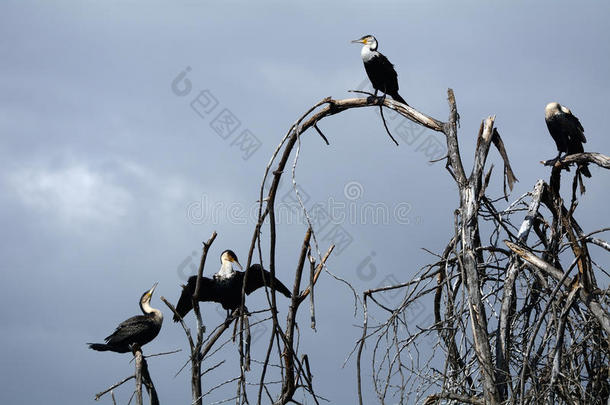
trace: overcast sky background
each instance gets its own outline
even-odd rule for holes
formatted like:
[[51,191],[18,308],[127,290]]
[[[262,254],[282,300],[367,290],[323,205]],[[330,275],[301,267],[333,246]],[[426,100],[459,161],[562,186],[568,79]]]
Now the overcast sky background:
[[[245,265],[254,220],[244,214],[255,204],[264,168],[277,144],[291,124],[314,103],[327,96],[350,97],[346,90],[358,88],[365,78],[359,47],[348,42],[370,32],[378,38],[379,48],[397,67],[401,94],[413,107],[444,121],[447,117],[446,88],[454,88],[461,117],[460,143],[468,172],[480,120],[493,113],[518,178],[513,199],[531,189],[538,178],[548,179],[549,171],[537,162],[555,156],[556,150],[544,123],[544,105],[553,100],[568,106],[582,121],[588,141],[584,150],[610,154],[610,140],[606,127],[610,64],[608,2],[497,2],[492,6],[482,2],[417,1],[401,2],[310,2],[289,5],[283,2],[55,2],[3,1],[0,7],[0,223],[2,227],[0,301],[0,402],[6,404],[52,403],[71,404],[92,403],[94,394],[133,372],[130,356],[90,351],[84,342],[101,341],[119,322],[139,312],[138,299],[156,280],[160,283],[152,303],[167,316],[159,338],[144,348],[147,354],[188,347],[182,329],[172,323],[159,295],[176,302],[183,281],[198,258],[201,242],[217,231],[206,269],[208,275],[217,270],[219,253],[231,247]],[[431,164],[417,145],[433,133],[426,131],[411,145],[399,138],[399,148],[389,140],[374,109],[355,109],[319,123],[332,145],[326,146],[315,132],[304,135],[297,178],[312,203],[344,202],[360,209],[364,203],[384,204],[392,212],[400,207],[403,217],[380,224],[347,220],[340,224],[353,241],[328,260],[330,270],[353,283],[358,291],[408,279],[422,266],[434,259],[421,248],[440,251],[452,235],[453,211],[458,205],[456,189],[443,163]],[[309,354],[317,392],[334,403],[355,403],[355,362],[341,366],[360,334],[361,312],[354,318],[351,292],[325,274],[316,288],[318,330],[310,331],[306,307],[300,314],[302,350]],[[149,360],[162,403],[189,403],[189,371],[173,377],[188,357],[185,352]],[[610,193],[608,174],[593,166],[586,195],[581,200],[577,217],[586,232],[608,225],[607,206]],[[306,225],[283,222],[278,231],[278,277],[290,284]],[[228,365],[204,380],[204,390],[236,374],[237,347],[230,342],[215,358],[228,360]],[[209,125],[226,108],[241,122],[236,131],[224,140]],[[201,118],[189,105],[205,89],[219,102],[215,109]],[[235,139],[247,128],[262,144],[247,160]],[[187,67],[192,92],[182,97],[172,91],[172,81]],[[222,321],[213,304],[203,305],[208,328]],[[266,305],[261,292],[248,298],[251,311]],[[120,403],[127,403],[131,386],[116,391]],[[594,258],[607,266],[607,255],[592,247]],[[325,250],[333,240],[319,232],[320,249]],[[253,358],[263,359],[265,344],[253,347]],[[285,316],[288,300],[279,296],[279,311]],[[491,192],[499,192],[500,176],[493,176]],[[491,150],[490,161],[501,167],[496,150]],[[279,195],[291,197],[287,180]],[[369,402],[375,394],[367,388]]]

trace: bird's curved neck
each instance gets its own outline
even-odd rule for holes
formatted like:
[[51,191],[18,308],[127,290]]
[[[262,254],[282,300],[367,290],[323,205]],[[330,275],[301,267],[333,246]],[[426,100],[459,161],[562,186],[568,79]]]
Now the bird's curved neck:
[[152,315],[158,318],[162,319],[163,317],[162,312],[159,310],[155,308],[151,307],[149,301],[140,304],[141,309],[144,314],[147,315]]

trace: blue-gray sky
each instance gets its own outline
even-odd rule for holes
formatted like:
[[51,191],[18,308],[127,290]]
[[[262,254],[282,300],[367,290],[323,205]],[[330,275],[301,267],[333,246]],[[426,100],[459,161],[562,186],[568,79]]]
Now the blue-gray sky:
[[[446,88],[454,88],[462,121],[459,135],[465,164],[469,167],[480,120],[494,114],[518,179],[513,198],[531,189],[538,178],[548,178],[548,170],[537,163],[557,153],[544,124],[544,104],[555,100],[571,108],[585,126],[588,150],[610,154],[610,142],[605,125],[610,65],[608,19],[610,4],[599,2],[461,2],[438,1],[301,3],[267,2],[57,2],[5,1],[0,4],[0,176],[1,267],[0,403],[91,403],[94,394],[132,372],[129,355],[92,352],[84,342],[101,340],[121,321],[138,312],[137,301],[143,291],[160,282],[153,305],[164,310],[167,318],[159,337],[145,349],[150,353],[188,347],[180,328],[171,323],[159,295],[175,301],[184,275],[190,272],[202,242],[215,230],[220,233],[211,251],[206,273],[216,271],[219,252],[232,247],[244,263],[254,223],[246,213],[255,204],[264,167],[287,128],[311,105],[326,96],[345,97],[366,78],[357,47],[348,41],[371,32],[397,69],[402,96],[415,108],[443,120],[447,118]],[[341,225],[353,241],[329,260],[329,268],[361,290],[409,278],[432,258],[420,248],[439,251],[450,237],[458,194],[442,162],[430,165],[419,144],[433,133],[409,130],[414,143],[395,147],[386,135],[374,110],[356,109],[328,119],[319,124],[332,143],[327,147],[313,131],[304,137],[296,179],[310,198],[307,204],[337,202],[360,211],[365,203],[382,204],[405,215],[380,224],[347,219]],[[310,355],[317,392],[337,404],[356,401],[354,363],[341,366],[359,335],[360,312],[354,318],[351,292],[325,274],[316,289],[318,331],[310,331],[307,310],[301,314],[302,349]],[[150,367],[163,403],[187,403],[190,397],[188,371],[173,379],[186,358],[185,353],[150,360]],[[610,181],[607,173],[592,167],[593,177],[580,204],[578,218],[586,231],[605,226]],[[291,281],[305,226],[287,218],[279,227],[278,276]],[[210,124],[226,108],[241,122],[238,128],[224,140]],[[198,115],[189,104],[205,89],[218,103],[209,114]],[[245,160],[237,139],[247,128],[262,144]],[[187,67],[192,92],[182,97],[172,92],[172,81]],[[233,364],[204,380],[204,390],[237,373]],[[216,357],[234,361],[238,353],[231,342]],[[213,305],[205,305],[210,327],[222,319]],[[264,306],[263,293],[248,298],[250,310]],[[320,249],[328,247],[328,230],[320,232]],[[253,358],[262,360],[264,345],[254,346]],[[279,194],[291,196],[287,178]],[[491,191],[498,192],[501,179],[494,177]],[[609,261],[596,249],[593,256],[603,263]],[[129,388],[116,392],[124,404]],[[280,296],[280,312],[286,314],[287,302]],[[495,149],[489,161],[500,164]]]

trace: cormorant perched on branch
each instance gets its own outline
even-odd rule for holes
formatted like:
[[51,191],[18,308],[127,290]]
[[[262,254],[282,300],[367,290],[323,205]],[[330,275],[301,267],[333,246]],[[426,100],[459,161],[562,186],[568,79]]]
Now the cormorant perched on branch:
[[91,349],[99,351],[112,351],[122,353],[131,352],[134,344],[141,347],[154,339],[158,334],[161,328],[163,320],[163,315],[161,311],[150,306],[151,297],[158,283],[155,283],[150,290],[146,291],[142,296],[140,300],[140,307],[144,315],[139,315],[132,317],[121,323],[111,335],[105,338],[105,344],[97,343],[88,343]]
[[398,90],[397,74],[392,64],[384,55],[377,51],[378,44],[376,38],[371,35],[366,35],[359,39],[351,41],[353,43],[362,43],[363,45],[361,52],[361,56],[365,67],[366,72],[375,90],[375,96],[380,91],[391,96],[395,100],[408,106],[405,100],[399,95]]
[[[246,273],[242,271],[235,271],[232,266],[242,269],[234,252],[226,249],[221,255],[221,268],[212,278],[202,277],[199,295],[199,302],[214,302],[221,303],[224,309],[228,311],[238,308],[241,304],[241,295],[244,278]],[[253,264],[248,269],[248,275],[245,287],[245,293],[249,295],[254,291],[263,286],[270,286],[271,278],[271,273],[267,271],[259,264]],[[197,280],[197,276],[193,276],[188,279],[187,285],[182,285],[183,289],[175,310],[183,317],[192,309],[192,298],[195,292]],[[274,289],[290,299],[292,293],[278,279],[274,277]],[[173,319],[176,323],[179,319],[175,314]]]
[[[583,143],[586,143],[586,138],[584,134],[584,130],[578,118],[572,114],[569,108],[563,106],[556,102],[550,102],[545,109],[545,119],[548,129],[556,144],[559,153],[556,158],[546,163],[554,164],[564,152],[568,155],[584,152]],[[587,177],[591,177],[591,174],[586,163],[579,165],[580,172]]]

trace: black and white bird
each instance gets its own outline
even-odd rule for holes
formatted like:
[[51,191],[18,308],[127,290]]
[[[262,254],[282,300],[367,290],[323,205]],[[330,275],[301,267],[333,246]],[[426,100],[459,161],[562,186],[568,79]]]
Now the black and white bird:
[[158,334],[161,328],[163,320],[163,315],[161,311],[150,306],[152,295],[158,283],[155,283],[150,290],[146,291],[142,296],[140,300],[140,307],[144,315],[138,315],[130,318],[119,324],[116,329],[112,334],[105,338],[105,343],[88,343],[89,347],[94,350],[101,351],[111,351],[119,353],[125,353],[133,350],[138,346],[140,347],[152,341]]
[[[545,110],[545,119],[548,130],[555,142],[557,147],[558,153],[557,157],[547,162],[547,164],[553,164],[560,159],[562,153],[569,155],[584,152],[583,143],[586,143],[586,138],[584,134],[584,130],[578,118],[572,114],[569,108],[563,106],[556,102],[551,102],[546,105]],[[579,169],[582,174],[587,177],[591,177],[591,174],[586,163],[579,165]]]
[[361,55],[365,69],[375,91],[375,97],[378,91],[391,96],[395,100],[408,106],[405,100],[398,93],[399,88],[397,78],[397,74],[392,63],[382,54],[377,51],[378,45],[376,38],[371,35],[366,35],[359,39],[351,41],[353,43],[359,43],[363,44],[361,51]]
[[[219,302],[225,310],[232,311],[241,305],[242,288],[246,272],[234,270],[234,266],[241,270],[242,268],[234,252],[226,249],[220,256],[221,264],[220,270],[211,278],[202,276],[198,300],[202,302]],[[247,295],[264,286],[270,286],[271,280],[271,273],[266,270],[259,264],[253,264],[248,269],[248,275],[245,286],[245,291]],[[197,280],[197,276],[193,276],[188,279],[187,284],[182,286],[182,292],[176,307],[176,312],[183,318],[192,308],[192,298],[195,292]],[[273,282],[274,289],[291,299],[291,293],[286,286],[274,277]],[[176,323],[179,319],[175,314],[173,319]]]

